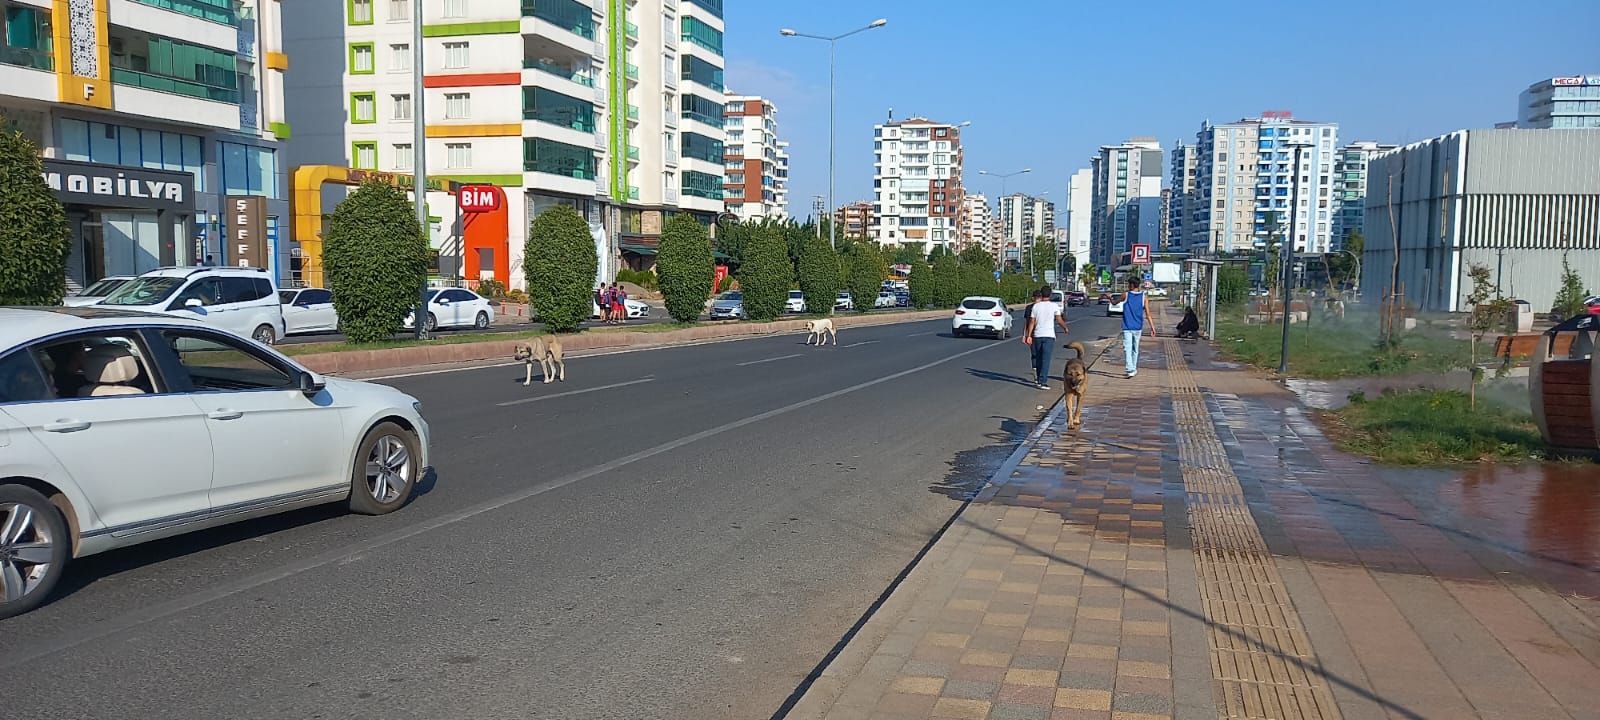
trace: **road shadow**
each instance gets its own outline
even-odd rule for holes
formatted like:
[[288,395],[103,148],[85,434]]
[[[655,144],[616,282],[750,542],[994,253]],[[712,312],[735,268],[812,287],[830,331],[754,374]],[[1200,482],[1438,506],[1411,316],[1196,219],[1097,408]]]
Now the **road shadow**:
[[[1035,387],[1035,381],[1032,379],[989,370],[967,367],[966,372],[971,376],[986,380],[1011,383],[1031,387]],[[1053,376],[1052,379],[1059,379]]]
[[1001,466],[1018,445],[1026,439],[1032,428],[1032,423],[1001,416],[991,416],[990,420],[998,420],[998,428],[983,435],[989,443],[980,447],[958,452],[949,462],[949,468],[944,476],[929,486],[930,491],[958,501],[967,501],[976,495],[988,482],[992,473]]

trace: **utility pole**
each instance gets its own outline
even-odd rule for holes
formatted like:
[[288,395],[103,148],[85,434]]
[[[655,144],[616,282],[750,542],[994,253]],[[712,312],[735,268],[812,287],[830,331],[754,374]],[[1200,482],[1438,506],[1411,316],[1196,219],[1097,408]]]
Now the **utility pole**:
[[1292,168],[1289,237],[1281,245],[1280,256],[1283,264],[1281,281],[1283,285],[1282,293],[1284,312],[1281,340],[1279,374],[1280,378],[1286,378],[1288,371],[1289,329],[1292,316],[1292,289],[1290,284],[1292,279],[1298,226],[1301,162],[1305,144],[1295,143]]
[[[414,163],[413,196],[417,222],[425,243],[429,241],[429,226],[426,199],[426,117],[424,101],[424,73],[425,69],[423,21],[423,0],[414,0],[412,9],[413,93],[413,123],[414,127],[413,154]],[[413,315],[416,340],[428,339],[427,319],[428,315],[428,284],[425,276],[419,290],[417,307]]]

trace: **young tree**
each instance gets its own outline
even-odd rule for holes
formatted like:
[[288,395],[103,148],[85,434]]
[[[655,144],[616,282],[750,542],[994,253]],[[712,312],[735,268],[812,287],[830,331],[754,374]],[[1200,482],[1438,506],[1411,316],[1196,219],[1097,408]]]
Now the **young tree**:
[[943,254],[934,261],[931,271],[933,283],[933,301],[936,306],[943,308],[953,307],[962,300],[962,291],[959,264],[954,256],[949,254]]
[[808,312],[827,314],[831,311],[838,292],[844,285],[839,257],[823,238],[813,236],[807,240],[802,251],[798,279]]
[[917,242],[907,242],[900,245],[896,248],[893,259],[893,264],[902,264],[913,265],[922,261],[925,256],[925,243]]
[[29,139],[0,118],[0,305],[55,305],[60,303],[65,292],[68,261],[71,253],[71,240],[62,205],[56,200],[43,178],[42,164],[37,149]]
[[1081,284],[1081,288],[1086,292],[1096,284],[1100,276],[1100,271],[1093,263],[1087,263],[1079,269],[1079,277]]
[[1563,253],[1562,266],[1558,289],[1551,312],[1557,321],[1562,321],[1585,312],[1585,287],[1582,279],[1571,267],[1566,254]]
[[1487,334],[1504,325],[1511,304],[1509,300],[1495,296],[1491,271],[1488,266],[1480,263],[1474,263],[1469,266],[1468,276],[1472,283],[1472,288],[1467,298],[1471,313],[1469,324],[1471,335],[1469,344],[1470,358],[1471,386],[1469,390],[1469,407],[1475,409],[1476,386],[1481,382],[1483,371],[1477,360],[1477,347]]
[[590,316],[598,266],[598,257],[587,221],[571,206],[556,205],[540,213],[531,224],[524,255],[524,268],[531,306],[548,329],[555,332],[573,332]]
[[933,271],[928,264],[921,262],[914,262],[911,267],[907,280],[909,297],[909,304],[914,308],[927,308],[935,303],[935,291]]
[[1218,268],[1217,285],[1217,306],[1232,306],[1244,303],[1248,297],[1249,287],[1249,277],[1244,269],[1230,265]]
[[[417,304],[419,289],[427,279],[429,247],[415,216],[414,206],[404,190],[378,183],[365,183],[335,208],[324,236],[323,264],[342,331],[351,343],[366,343],[388,339]],[[417,317],[414,322],[428,323],[428,317]]]
[[869,243],[857,243],[847,255],[850,266],[848,285],[856,312],[864,312],[872,308],[887,272],[887,263],[876,245]]
[[745,248],[745,263],[740,275],[743,307],[748,317],[754,320],[771,320],[781,315],[785,306],[788,291],[793,280],[793,267],[789,259],[785,239],[776,226],[756,227]]
[[1030,266],[1023,269],[1035,280],[1042,282],[1046,270],[1056,270],[1057,256],[1057,248],[1053,239],[1041,235],[1036,238],[1029,252]]
[[689,214],[679,213],[670,218],[663,229],[659,245],[656,268],[659,288],[663,295],[668,314],[677,322],[686,323],[696,321],[704,310],[706,298],[711,294],[715,271],[715,265],[707,229]]

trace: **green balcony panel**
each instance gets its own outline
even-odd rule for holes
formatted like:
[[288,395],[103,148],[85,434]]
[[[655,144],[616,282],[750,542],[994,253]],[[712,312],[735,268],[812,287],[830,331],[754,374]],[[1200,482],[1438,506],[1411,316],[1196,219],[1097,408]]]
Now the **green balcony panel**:
[[592,149],[570,145],[542,138],[524,138],[524,171],[529,172],[539,172],[587,180],[595,180],[596,168],[596,160]]
[[543,20],[587,39],[595,39],[596,30],[592,15],[593,10],[589,5],[573,0],[523,0],[521,6],[522,15]]
[[540,121],[585,132],[594,132],[596,126],[594,109],[592,103],[539,87],[523,87],[523,119]]

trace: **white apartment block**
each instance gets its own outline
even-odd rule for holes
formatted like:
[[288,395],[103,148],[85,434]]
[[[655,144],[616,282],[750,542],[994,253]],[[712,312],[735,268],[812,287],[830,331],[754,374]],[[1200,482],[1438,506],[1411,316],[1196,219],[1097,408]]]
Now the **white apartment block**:
[[905,242],[923,242],[929,251],[936,245],[953,246],[960,238],[960,216],[964,193],[962,182],[963,153],[960,140],[960,127],[923,118],[912,118],[878,125],[874,129],[875,172],[874,183],[875,193],[871,238],[884,245],[895,246]]
[[[264,267],[286,281],[291,259],[289,249],[277,241],[289,215],[280,141],[291,135],[284,114],[283,72],[290,60],[282,45],[278,2],[259,0],[108,0],[98,1],[0,0],[0,115],[39,147],[47,180],[64,206],[72,239],[67,282],[74,289],[110,275],[138,274],[160,266],[195,265],[210,257],[213,262]],[[223,241],[228,196],[265,197],[264,237],[247,256]]]
[[1156,247],[1159,240],[1159,221],[1162,168],[1162,148],[1154,138],[1132,138],[1124,144],[1101,146],[1099,153],[1090,160],[1092,176],[1090,262],[1103,267],[1109,267],[1135,244],[1146,244]]
[[1067,192],[1068,200],[1067,211],[1066,238],[1060,252],[1072,255],[1078,266],[1090,264],[1090,241],[1093,212],[1091,197],[1093,190],[1093,170],[1086,168],[1075,171],[1069,180]]
[[953,249],[957,251],[971,245],[981,247],[998,259],[999,249],[990,245],[990,227],[993,222],[992,210],[983,194],[965,194],[962,199],[962,206],[957,244]]
[[1334,163],[1334,175],[1332,179],[1333,207],[1329,252],[1337,252],[1343,249],[1353,234],[1362,232],[1368,183],[1368,164],[1375,155],[1397,149],[1398,145],[1361,141],[1348,144],[1340,149]]
[[[1295,120],[1288,112],[1270,112],[1258,118],[1216,125],[1206,121],[1197,135],[1197,202],[1192,216],[1185,219],[1188,249],[1193,252],[1231,253],[1265,248],[1268,237],[1287,238],[1291,219],[1295,222],[1296,252],[1328,253],[1333,219],[1333,166],[1337,156],[1338,124]],[[1295,144],[1303,144],[1300,168],[1292,168]],[[1299,203],[1291,215],[1290,201],[1298,181]]]
[[1055,211],[1053,203],[1021,193],[1014,193],[1000,198],[997,220],[1001,226],[1002,254],[995,257],[1002,263],[1019,264],[1026,262],[1027,254],[1040,237],[1046,242],[1055,242]]
[[740,219],[787,219],[788,143],[778,139],[777,110],[770,100],[757,96],[728,93],[725,98],[724,113],[726,135],[724,192],[727,211]]
[[[410,0],[284,3],[292,50],[309,61],[287,76],[296,131],[291,153],[296,165],[323,168],[329,184],[345,184],[352,177],[377,178],[407,186],[415,165],[415,122],[425,122],[432,242],[443,258],[440,274],[473,282],[492,278],[522,288],[522,255],[531,218],[553,205],[570,205],[589,220],[601,261],[601,281],[622,265],[651,266],[665,211],[687,211],[709,224],[724,208],[722,0],[442,0],[426,2],[422,20],[425,117],[417,117],[414,101],[413,21]],[[504,214],[458,222],[451,183],[493,187],[504,196]],[[320,239],[315,229],[296,228],[295,239],[312,269],[320,263]],[[326,212],[346,190],[322,193]]]

